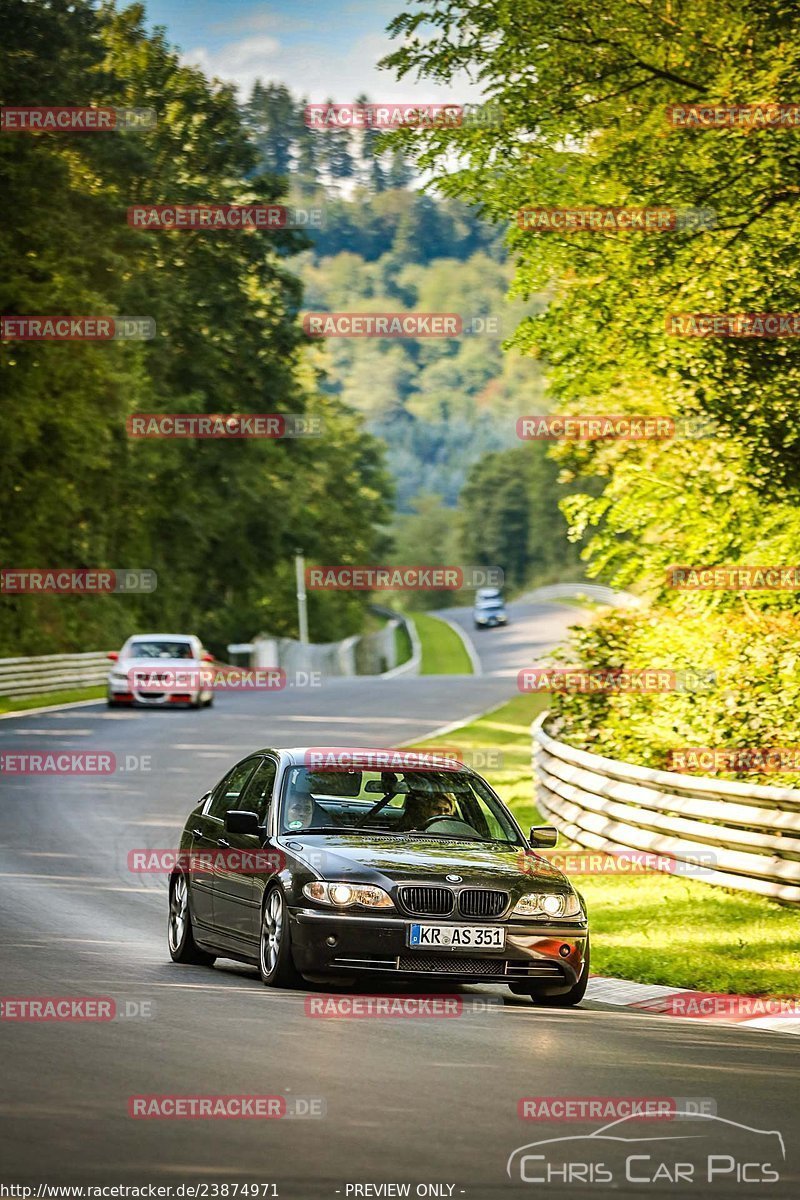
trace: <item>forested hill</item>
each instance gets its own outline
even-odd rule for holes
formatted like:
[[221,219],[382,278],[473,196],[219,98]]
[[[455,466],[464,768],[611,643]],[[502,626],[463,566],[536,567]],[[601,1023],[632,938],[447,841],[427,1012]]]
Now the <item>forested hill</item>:
[[397,480],[397,509],[408,512],[421,492],[435,493],[449,506],[455,506],[470,466],[488,452],[516,445],[515,417],[541,407],[542,377],[538,362],[502,350],[502,339],[509,336],[525,313],[539,311],[541,304],[508,303],[506,296],[511,277],[501,230],[481,220],[475,207],[422,192],[401,147],[385,150],[374,130],[324,130],[307,128],[304,119],[305,101],[280,84],[256,84],[245,107],[246,119],[259,151],[261,170],[281,177],[284,191],[297,203],[324,207],[325,228],[309,231],[314,245],[293,263],[305,286],[304,308],[328,311],[441,311],[499,319],[500,336],[465,336],[455,339],[331,339],[308,352],[323,373],[322,388],[365,415],[369,429],[388,443],[388,466]]

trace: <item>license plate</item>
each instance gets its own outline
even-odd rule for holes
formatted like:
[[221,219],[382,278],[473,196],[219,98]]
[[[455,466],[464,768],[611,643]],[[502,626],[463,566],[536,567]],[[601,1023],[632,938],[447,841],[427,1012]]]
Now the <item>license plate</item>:
[[505,928],[477,926],[412,924],[408,930],[408,945],[412,947],[462,949],[503,949],[505,945]]

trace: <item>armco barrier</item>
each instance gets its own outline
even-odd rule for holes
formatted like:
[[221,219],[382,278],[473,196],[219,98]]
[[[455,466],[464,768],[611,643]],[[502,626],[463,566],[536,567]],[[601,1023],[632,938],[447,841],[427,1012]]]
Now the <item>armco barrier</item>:
[[109,667],[109,661],[105,652],[84,653],[10,658],[0,659],[0,696],[11,696],[24,697],[65,690],[96,686],[106,683]]
[[[292,638],[279,638],[261,635],[253,639],[251,665],[255,667],[282,667],[289,675],[299,672],[318,672],[325,677],[336,676],[418,674],[420,658],[417,635],[412,622],[400,614],[387,610],[373,608],[374,612],[387,619],[386,625],[378,631],[330,643],[302,643]],[[397,665],[395,630],[400,625],[404,625],[408,632],[412,647],[412,656],[407,663]]]
[[520,597],[521,602],[542,602],[561,599],[580,599],[585,598],[596,603],[625,608],[639,607],[642,603],[640,598],[626,591],[618,591],[605,585],[586,583],[580,582],[549,585],[538,588]]
[[[701,863],[696,876],[705,882],[756,893],[787,903],[800,904],[800,790],[697,777],[624,763],[566,745],[550,736],[544,728],[545,717],[539,717],[532,727],[537,807],[570,842],[584,848],[615,853],[632,850],[664,855],[682,864]],[[713,866],[706,865],[711,850]]]

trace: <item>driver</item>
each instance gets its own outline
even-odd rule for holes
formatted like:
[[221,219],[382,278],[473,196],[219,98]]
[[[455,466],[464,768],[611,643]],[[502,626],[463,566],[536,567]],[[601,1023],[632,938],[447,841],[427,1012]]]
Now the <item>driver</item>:
[[452,817],[455,812],[455,805],[452,797],[444,793],[428,793],[414,790],[408,792],[404,809],[402,820],[398,827],[403,830],[422,830],[432,820],[437,817]]
[[284,825],[287,830],[299,830],[324,826],[331,823],[330,818],[323,807],[316,802],[310,790],[310,782],[306,773],[302,772],[298,774],[287,802],[284,815]]

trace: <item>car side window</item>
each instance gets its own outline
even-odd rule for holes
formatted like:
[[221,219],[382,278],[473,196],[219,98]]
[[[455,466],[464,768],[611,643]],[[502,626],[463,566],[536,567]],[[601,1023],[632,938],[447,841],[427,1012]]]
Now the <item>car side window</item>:
[[239,807],[240,796],[260,759],[255,756],[235,766],[215,789],[208,812],[209,816],[223,819],[227,810]]
[[273,792],[277,769],[277,764],[275,760],[270,758],[264,758],[254,773],[240,799],[240,806],[243,810],[257,812],[260,823],[264,824]]

